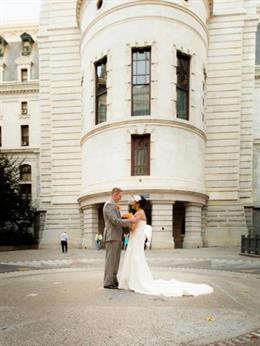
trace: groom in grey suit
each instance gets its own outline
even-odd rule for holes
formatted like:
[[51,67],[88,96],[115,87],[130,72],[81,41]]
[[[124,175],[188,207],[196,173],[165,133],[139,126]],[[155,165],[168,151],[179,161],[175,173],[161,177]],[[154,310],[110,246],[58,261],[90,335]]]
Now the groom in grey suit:
[[121,200],[123,191],[119,188],[113,188],[112,193],[111,199],[105,203],[103,210],[105,225],[104,235],[103,239],[106,245],[105,269],[104,278],[104,288],[114,289],[118,289],[118,283],[117,274],[119,266],[121,251],[122,241],[123,227],[128,227],[134,222],[139,221],[135,217],[130,220],[122,220],[120,212],[116,204],[118,202]]

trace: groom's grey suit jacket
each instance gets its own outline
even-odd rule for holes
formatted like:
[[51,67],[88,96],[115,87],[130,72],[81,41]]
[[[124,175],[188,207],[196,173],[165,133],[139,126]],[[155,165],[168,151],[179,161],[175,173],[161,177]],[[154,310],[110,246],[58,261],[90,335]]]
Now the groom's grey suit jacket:
[[122,240],[122,236],[123,228],[121,227],[127,227],[131,225],[131,222],[128,220],[123,220],[119,211],[118,208],[113,200],[108,200],[105,204],[103,208],[103,213],[105,224],[104,236],[103,237],[104,241],[110,241],[115,240],[120,241]]

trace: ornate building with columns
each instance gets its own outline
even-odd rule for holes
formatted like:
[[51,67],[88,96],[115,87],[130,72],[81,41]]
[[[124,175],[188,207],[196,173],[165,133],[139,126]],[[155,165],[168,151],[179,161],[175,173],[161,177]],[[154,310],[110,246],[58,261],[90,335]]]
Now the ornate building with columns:
[[[152,248],[168,248],[239,245],[241,234],[248,234],[259,221],[260,171],[260,119],[257,105],[260,101],[257,64],[256,34],[260,16],[260,0],[66,0],[43,0],[37,39],[39,50],[39,108],[40,147],[39,164],[38,209],[41,213],[40,246],[49,246],[56,243],[61,230],[69,231],[72,245],[93,248],[95,233],[104,231],[102,208],[114,185],[124,189],[121,211],[127,211],[129,197],[134,193],[146,196],[149,202],[146,212],[153,231]],[[3,35],[2,47],[6,49],[6,39]]]

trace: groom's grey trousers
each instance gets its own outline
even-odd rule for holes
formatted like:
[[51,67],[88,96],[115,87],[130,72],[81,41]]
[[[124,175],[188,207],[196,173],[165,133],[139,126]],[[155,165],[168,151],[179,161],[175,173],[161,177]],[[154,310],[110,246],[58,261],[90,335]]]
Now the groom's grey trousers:
[[119,266],[121,250],[122,241],[122,237],[123,227],[127,227],[131,225],[131,222],[128,220],[123,220],[117,206],[113,200],[112,200],[105,203],[103,210],[104,219],[105,223],[104,237],[103,238],[105,242],[106,246],[105,270],[104,277],[104,286],[108,286],[113,285],[118,283],[117,274]]
[[122,242],[121,241],[113,240],[115,241],[110,241],[106,242],[106,254],[105,265],[104,282],[104,286],[110,286],[108,285],[118,284],[117,274],[119,266],[120,260]]

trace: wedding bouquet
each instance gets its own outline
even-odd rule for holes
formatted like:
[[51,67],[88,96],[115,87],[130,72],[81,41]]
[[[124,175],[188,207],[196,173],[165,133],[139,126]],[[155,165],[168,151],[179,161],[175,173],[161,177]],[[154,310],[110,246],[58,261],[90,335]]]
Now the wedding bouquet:
[[122,216],[123,219],[128,219],[133,217],[133,214],[131,213],[124,213]]

